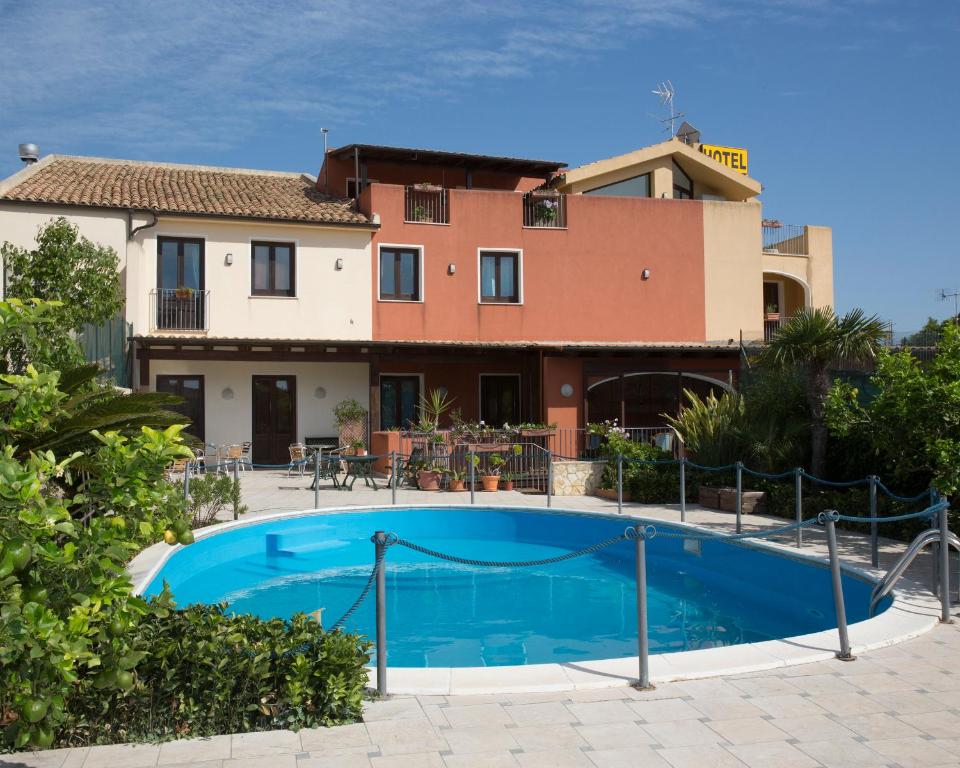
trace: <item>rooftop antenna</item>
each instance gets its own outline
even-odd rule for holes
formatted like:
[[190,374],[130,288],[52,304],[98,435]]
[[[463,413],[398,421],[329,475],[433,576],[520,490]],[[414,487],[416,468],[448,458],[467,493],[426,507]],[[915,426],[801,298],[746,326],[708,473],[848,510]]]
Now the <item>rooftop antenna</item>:
[[664,130],[671,138],[675,133],[675,122],[683,118],[685,114],[676,112],[674,103],[675,89],[670,80],[660,82],[652,92],[654,95],[659,97],[662,105],[667,107],[669,112],[669,116],[659,120],[664,126]]
[[328,137],[329,129],[323,126],[321,129],[323,140],[323,163],[322,167],[323,171],[323,178],[324,192],[329,195],[327,158],[328,142]]
[[960,324],[960,290],[949,291],[946,289],[940,288],[937,293],[937,298],[941,301],[946,301],[951,298],[954,300],[954,309],[953,320],[955,324]]

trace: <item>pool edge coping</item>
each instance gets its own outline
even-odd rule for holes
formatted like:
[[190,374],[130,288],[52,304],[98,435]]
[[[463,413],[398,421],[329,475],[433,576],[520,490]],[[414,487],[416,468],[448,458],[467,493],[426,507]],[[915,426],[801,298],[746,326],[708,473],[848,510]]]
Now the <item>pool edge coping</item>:
[[[434,668],[388,667],[390,694],[453,695],[554,692],[615,687],[629,684],[637,680],[638,660],[637,656],[593,661],[488,667],[438,667]],[[650,679],[654,683],[753,673],[835,659],[838,643],[836,628],[806,635],[716,648],[649,655]],[[911,594],[901,587],[891,592],[892,604],[879,615],[848,626],[853,654],[894,645],[927,633],[938,623],[939,603],[931,594]],[[420,504],[331,507],[281,511],[243,520],[228,521],[197,530],[194,535],[198,541],[230,530],[282,519],[377,510],[467,507],[471,505],[442,503]],[[692,523],[647,518],[631,508],[622,514],[558,507],[531,507],[512,505],[478,504],[475,509],[569,514],[578,516],[636,520],[716,535],[721,540],[730,534]],[[140,596],[170,558],[183,547],[159,542],[139,552],[126,568],[134,583],[133,593]],[[828,559],[814,553],[797,551],[793,546],[770,541],[748,540],[740,543],[825,568]],[[879,577],[858,566],[841,563],[844,573],[870,583],[877,583]],[[369,686],[376,687],[376,670],[367,667]]]

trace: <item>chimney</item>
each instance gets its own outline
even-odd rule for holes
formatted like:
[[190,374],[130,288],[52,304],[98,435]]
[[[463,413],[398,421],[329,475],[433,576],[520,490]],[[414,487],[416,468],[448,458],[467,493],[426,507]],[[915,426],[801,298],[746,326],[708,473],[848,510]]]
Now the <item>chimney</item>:
[[19,144],[19,156],[21,161],[28,165],[38,162],[40,151],[38,145],[31,143]]

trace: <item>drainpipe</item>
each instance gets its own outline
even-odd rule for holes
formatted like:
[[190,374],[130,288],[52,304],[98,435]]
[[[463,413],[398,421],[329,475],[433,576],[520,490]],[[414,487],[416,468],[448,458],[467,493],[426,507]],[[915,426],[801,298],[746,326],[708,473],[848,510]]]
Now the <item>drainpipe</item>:
[[157,225],[158,221],[157,213],[154,211],[145,211],[152,217],[152,221],[146,224],[133,228],[133,217],[136,212],[133,208],[127,210],[127,237],[128,241],[132,240],[136,234],[143,230],[151,228]]

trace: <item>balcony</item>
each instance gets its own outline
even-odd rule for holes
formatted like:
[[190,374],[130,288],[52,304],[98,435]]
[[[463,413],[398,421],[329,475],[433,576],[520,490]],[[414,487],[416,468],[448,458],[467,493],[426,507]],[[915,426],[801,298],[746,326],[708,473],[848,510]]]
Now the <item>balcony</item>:
[[188,289],[155,289],[150,292],[150,316],[151,330],[198,331],[207,331],[209,327],[209,291]]
[[762,247],[764,252],[773,254],[788,255],[809,255],[809,247],[807,227],[802,225],[793,225],[783,224],[777,220],[764,219],[762,223]]
[[449,224],[449,199],[448,190],[440,186],[428,184],[422,184],[405,187],[404,208],[404,221],[410,223]]
[[566,227],[566,195],[550,190],[534,190],[523,195],[523,226],[535,228],[556,228],[561,229]]

